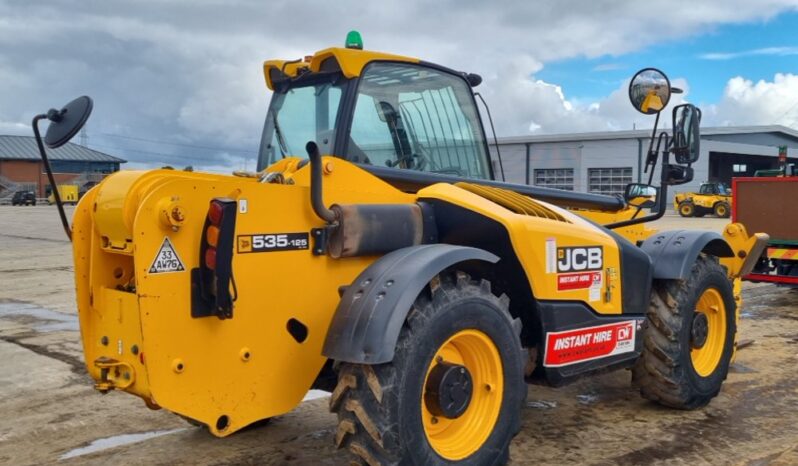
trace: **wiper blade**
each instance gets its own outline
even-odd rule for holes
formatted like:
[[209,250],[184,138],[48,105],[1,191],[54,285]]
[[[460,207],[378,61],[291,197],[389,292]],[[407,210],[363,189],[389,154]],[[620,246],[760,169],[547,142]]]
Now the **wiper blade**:
[[284,138],[278,122],[276,112],[272,112],[272,116],[274,125],[275,133],[277,137],[278,143],[282,158],[285,158],[287,154],[291,153]]

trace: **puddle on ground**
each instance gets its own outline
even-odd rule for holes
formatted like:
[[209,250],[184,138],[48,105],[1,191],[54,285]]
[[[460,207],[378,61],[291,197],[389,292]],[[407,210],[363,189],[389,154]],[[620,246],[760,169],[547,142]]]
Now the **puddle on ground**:
[[312,389],[307,392],[307,393],[303,399],[303,401],[305,401],[322,398],[330,396],[330,392],[323,391],[321,390]]
[[758,372],[758,371],[750,367],[744,365],[738,362],[735,362],[729,366],[729,372],[734,373],[739,373],[743,374],[748,373],[754,373]]
[[558,406],[556,401],[537,400],[533,400],[526,403],[526,407],[530,408],[539,409],[552,409]]
[[50,332],[67,330],[76,331],[80,330],[77,315],[66,314],[50,310],[34,304],[22,302],[9,301],[11,302],[0,302],[0,318],[8,318],[28,324],[32,325],[33,329],[39,332]]
[[131,444],[140,442],[154,438],[179,432],[187,430],[189,428],[179,428],[177,429],[165,430],[131,434],[124,434],[111,437],[94,440],[89,445],[71,450],[60,457],[59,460],[63,460],[102,451],[108,449]]
[[593,404],[597,403],[600,399],[599,395],[595,394],[581,394],[576,396],[577,402],[582,405],[587,406],[593,405]]

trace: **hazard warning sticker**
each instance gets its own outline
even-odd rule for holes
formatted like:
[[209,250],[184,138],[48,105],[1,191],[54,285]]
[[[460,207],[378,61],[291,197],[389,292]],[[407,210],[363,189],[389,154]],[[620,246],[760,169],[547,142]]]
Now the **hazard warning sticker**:
[[150,274],[160,273],[179,272],[185,270],[184,266],[168,237],[165,237],[163,242],[149,270]]
[[553,332],[547,333],[544,366],[549,367],[560,367],[606,357],[626,353],[633,352],[635,345],[636,321],[625,321],[616,323],[559,332]]

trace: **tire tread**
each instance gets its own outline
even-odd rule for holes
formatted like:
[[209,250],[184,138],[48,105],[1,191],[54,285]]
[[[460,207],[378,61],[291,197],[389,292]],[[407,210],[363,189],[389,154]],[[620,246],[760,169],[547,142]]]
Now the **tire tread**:
[[638,386],[643,397],[669,407],[680,409],[694,409],[705,405],[716,395],[717,391],[708,395],[695,390],[689,380],[691,368],[682,363],[683,352],[690,352],[689,342],[680,341],[680,333],[685,320],[693,315],[686,308],[694,291],[692,287],[708,274],[721,274],[725,277],[725,271],[717,262],[706,256],[700,254],[687,280],[664,280],[655,282],[646,321],[643,352],[633,368],[633,383]]

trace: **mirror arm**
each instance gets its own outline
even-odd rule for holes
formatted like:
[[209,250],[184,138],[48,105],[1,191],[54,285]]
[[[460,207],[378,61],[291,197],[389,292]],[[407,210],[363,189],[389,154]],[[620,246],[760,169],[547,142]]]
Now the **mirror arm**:
[[[657,220],[663,217],[667,208],[668,184],[667,174],[665,168],[669,162],[669,153],[666,139],[666,149],[662,151],[663,161],[661,175],[660,191],[657,198],[658,204],[658,209],[657,213],[643,217],[635,218],[643,207],[639,207],[631,219],[612,223],[603,226],[608,229],[614,229],[633,225]],[[663,134],[667,139],[667,134],[663,132],[658,139],[657,150],[659,150],[661,141]],[[648,182],[650,186],[653,176],[653,167]]]
[[[50,119],[50,114],[52,110],[46,114],[40,114],[35,116],[32,121],[33,130],[42,161],[52,189],[64,230],[70,241],[72,240],[72,233],[64,209],[57,186],[42,140],[38,127],[38,121],[45,119]],[[60,113],[58,117],[60,120]]]
[[644,173],[648,173],[648,168],[651,163],[652,155],[654,159],[654,163],[656,163],[656,152],[653,151],[654,147],[654,141],[656,138],[656,133],[660,116],[660,112],[657,111],[654,124],[651,135],[650,142],[647,154],[646,165],[644,169]]

